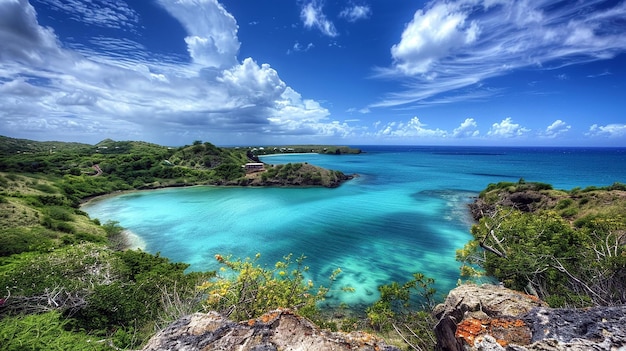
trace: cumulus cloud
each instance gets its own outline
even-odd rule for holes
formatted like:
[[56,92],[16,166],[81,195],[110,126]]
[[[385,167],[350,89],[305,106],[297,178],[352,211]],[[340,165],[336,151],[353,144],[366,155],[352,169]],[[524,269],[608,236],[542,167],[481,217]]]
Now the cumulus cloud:
[[608,124],[603,126],[594,124],[589,128],[588,136],[597,137],[604,137],[615,138],[626,137],[626,124]]
[[451,135],[456,138],[466,138],[476,137],[480,134],[478,128],[476,121],[472,118],[467,118],[462,122],[460,126],[454,129]]
[[[92,38],[98,45],[62,45],[52,29],[39,26],[35,9],[27,0],[0,1],[0,122],[0,133],[15,136],[39,134],[46,137],[62,130],[66,138],[96,142],[106,137],[144,139],[160,135],[159,142],[166,133],[170,143],[185,143],[180,138],[210,138],[217,142],[237,142],[231,138],[220,140],[218,136],[238,132],[246,140],[244,135],[258,133],[278,133],[284,135],[325,135],[350,133],[350,126],[328,119],[329,111],[316,101],[303,98],[285,83],[269,64],[259,64],[251,58],[237,61],[239,46],[236,20],[215,0],[158,0],[164,9],[181,22],[187,33],[186,41],[191,59],[153,54],[140,44],[130,39],[107,37]],[[112,0],[104,0],[96,3],[117,4]],[[124,51],[134,52],[124,56]]]
[[412,82],[406,90],[390,94],[374,106],[395,106],[425,100],[442,93],[453,92],[493,77],[505,75],[514,70],[526,67],[559,67],[611,58],[626,51],[626,30],[622,22],[626,15],[626,2],[582,1],[565,4],[554,0],[521,1],[459,0],[452,1],[433,0],[422,9],[417,10],[412,19],[406,26],[398,43],[391,47],[392,66],[377,70],[380,76],[409,78]]
[[300,17],[303,23],[306,28],[315,28],[321,31],[325,35],[330,37],[334,37],[338,35],[338,33],[333,23],[329,20],[327,18],[322,9],[322,4],[318,1],[315,0],[310,2],[304,3],[301,9]]
[[231,67],[237,63],[236,57],[240,47],[240,43],[237,36],[238,26],[234,17],[216,0],[159,0],[159,3],[183,25],[189,35],[184,39],[188,47],[188,51],[194,62],[203,66],[219,68]]
[[523,135],[529,132],[531,130],[524,127],[519,124],[513,123],[512,119],[509,117],[498,123],[494,123],[486,135],[499,138],[509,138],[518,137]]
[[544,136],[548,138],[554,138],[567,132],[571,129],[571,126],[561,120],[556,120],[549,126],[546,129],[542,134]]
[[377,134],[386,137],[391,136],[404,138],[408,137],[435,138],[445,138],[449,134],[445,131],[440,129],[428,129],[426,124],[422,123],[418,117],[414,117],[406,123],[402,122],[391,122],[382,126]]
[[349,22],[356,22],[357,20],[366,19],[371,15],[371,7],[364,5],[353,5],[353,6],[345,8],[340,12],[339,16],[346,19]]
[[39,65],[43,64],[49,55],[56,56],[60,52],[54,31],[50,28],[45,28],[38,25],[34,8],[29,4],[27,0],[19,0],[17,1],[4,1],[0,2],[0,48],[0,59],[3,61],[7,60]]
[[[437,128],[430,128],[417,117],[413,117],[408,121],[396,121],[386,122],[378,121],[373,124],[375,131],[369,135],[373,137],[380,137],[384,138],[391,137],[398,140],[406,139],[411,140],[415,138],[420,138],[426,141],[435,141],[439,142],[453,138],[461,139],[465,138],[479,140],[487,140],[481,136],[477,122],[472,118],[468,118],[461,122],[459,126],[450,131]],[[495,138],[499,138],[499,135],[489,135]],[[510,121],[504,122],[503,120],[503,124],[510,123]]]
[[419,10],[415,13],[413,19],[405,28],[400,43],[391,47],[391,53],[395,64],[395,68],[407,75],[423,74],[430,71],[433,64],[453,52],[476,41],[479,34],[479,28],[476,22],[467,23],[468,14],[462,11],[455,3],[437,3],[427,11]]

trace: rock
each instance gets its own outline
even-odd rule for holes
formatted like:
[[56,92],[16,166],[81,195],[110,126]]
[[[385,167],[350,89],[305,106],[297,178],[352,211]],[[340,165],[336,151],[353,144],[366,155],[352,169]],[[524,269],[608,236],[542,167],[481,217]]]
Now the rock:
[[532,340],[534,343],[525,348],[519,348],[518,350],[615,350],[626,351],[626,306],[613,306],[609,307],[596,307],[584,309],[561,309],[541,308],[533,309],[523,317],[533,332]]
[[435,330],[439,350],[452,351],[464,351],[464,345],[474,346],[474,342],[477,337],[488,333],[505,344],[510,340],[529,343],[531,339],[530,328],[518,317],[537,307],[547,307],[545,303],[532,296],[498,286],[465,284],[450,291],[444,303],[435,307],[434,314],[438,321]]
[[436,307],[434,312],[439,321],[435,328],[438,350],[453,351],[477,350],[486,351],[554,351],[611,350],[626,351],[626,306],[600,307],[585,309],[558,309],[550,308],[543,302],[532,296],[498,286],[490,285],[477,286],[468,284],[452,289],[444,303]]
[[203,313],[197,313],[181,318],[153,337],[143,349],[145,351],[178,350],[182,351],[215,350],[262,351],[295,350],[340,351],[345,350],[380,351],[399,351],[398,348],[386,344],[380,339],[364,332],[340,333],[321,330],[308,320],[295,314],[288,310],[275,310],[255,319],[238,323],[228,320],[215,312]]

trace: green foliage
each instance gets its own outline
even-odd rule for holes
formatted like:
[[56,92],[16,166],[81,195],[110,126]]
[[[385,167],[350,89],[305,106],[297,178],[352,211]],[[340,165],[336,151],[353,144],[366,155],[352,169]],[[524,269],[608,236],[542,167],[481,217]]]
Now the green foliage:
[[[573,225],[562,217],[568,213],[545,210],[532,213],[527,213],[501,207],[493,216],[482,218],[479,223],[472,228],[474,239],[462,250],[457,251],[457,258],[464,263],[464,267],[475,265],[484,268],[487,275],[493,276],[510,288],[536,295],[556,307],[622,304],[626,302],[624,292],[626,288],[626,246],[623,245],[626,222],[621,216],[597,214],[584,216],[574,221]],[[561,200],[554,207],[573,206],[573,201]],[[475,272],[471,269],[461,270],[469,275]]]
[[0,318],[0,343],[2,350],[11,351],[26,351],[30,350],[53,351],[79,350],[102,351],[115,349],[106,342],[102,342],[100,339],[82,332],[71,332],[66,330],[68,322],[59,312],[53,311],[45,313]]
[[436,290],[432,286],[434,283],[434,279],[427,277],[421,273],[414,273],[412,279],[402,284],[395,282],[379,286],[378,289],[381,295],[380,299],[367,309],[367,315],[371,325],[378,330],[388,330],[397,317],[404,317],[403,315],[414,310],[410,305],[417,300],[422,310],[430,310],[434,307]]
[[[304,274],[309,268],[303,264],[304,255],[293,261],[292,255],[285,256],[283,260],[276,263],[273,268],[264,268],[257,264],[260,254],[253,259],[237,260],[233,261],[216,254],[217,261],[224,265],[221,270],[222,274],[211,280],[206,282],[199,287],[208,297],[205,302],[205,309],[218,311],[239,321],[258,317],[271,310],[279,308],[293,308],[298,310],[301,315],[312,317],[318,312],[316,304],[324,299],[330,288],[321,286],[315,288],[313,282],[305,280]],[[330,277],[331,284],[340,272],[338,268]]]
[[51,238],[45,236],[38,230],[31,228],[4,228],[0,230],[0,257],[31,251],[45,251],[54,245]]
[[226,163],[218,166],[214,169],[215,174],[217,178],[222,179],[229,181],[232,180],[237,179],[245,175],[245,173],[241,165],[230,163]]
[[[436,321],[430,312],[434,306],[436,290],[432,286],[435,280],[420,273],[414,273],[412,279],[403,284],[393,282],[379,287],[381,298],[365,310],[371,327],[380,332],[387,333],[393,330],[401,336],[405,343],[417,350],[434,349],[435,341],[433,332]],[[410,305],[417,301],[420,307],[416,309]]]
[[536,182],[526,182],[522,177],[518,183],[508,182],[490,183],[478,196],[482,198],[489,197],[489,193],[492,193],[500,191],[505,191],[511,193],[532,190],[534,191],[551,190],[553,189],[552,185],[544,183]]
[[135,325],[146,325],[156,321],[169,322],[180,315],[167,316],[163,314],[165,307],[164,302],[168,297],[170,293],[176,293],[177,297],[187,301],[187,314],[200,308],[199,297],[195,288],[199,280],[208,278],[212,274],[184,274],[188,264],[170,262],[167,258],[149,254],[141,251],[128,250],[114,253],[115,257],[119,259],[115,272],[117,279],[109,284],[101,284],[96,286],[86,299],[87,303],[85,307],[72,314],[73,326],[79,329],[112,331],[118,327],[128,328]]
[[57,206],[49,206],[46,211],[51,218],[55,220],[62,221],[72,221],[73,219],[72,214],[67,210],[69,209]]
[[57,189],[49,184],[41,183],[42,184],[37,184],[33,186],[33,188],[46,193],[53,194],[54,194],[58,192]]
[[16,314],[57,309],[67,317],[64,327],[75,331],[84,331],[104,337],[127,339],[123,334],[133,330],[137,337],[132,344],[123,347],[136,347],[156,329],[185,314],[200,310],[200,296],[196,288],[199,282],[212,277],[212,273],[183,273],[188,264],[174,263],[165,258],[139,251],[114,252],[95,244],[80,244],[55,250],[47,254],[25,253],[0,259],[0,285],[6,288],[10,296],[3,309],[3,313]]
[[82,245],[69,246],[44,254],[31,252],[0,259],[0,286],[8,288],[13,296],[31,296],[42,295],[45,291],[57,287],[63,287],[67,290],[75,290],[86,287],[91,283],[107,281],[112,269],[110,262],[111,253],[100,246],[93,244],[80,244]]

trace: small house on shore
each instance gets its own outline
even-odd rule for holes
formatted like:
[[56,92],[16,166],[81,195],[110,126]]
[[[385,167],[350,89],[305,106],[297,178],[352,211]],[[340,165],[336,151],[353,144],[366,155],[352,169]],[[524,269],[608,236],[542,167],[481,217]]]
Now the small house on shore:
[[250,173],[254,172],[263,171],[264,169],[264,164],[262,163],[247,163],[241,167],[243,167],[245,169],[246,173]]

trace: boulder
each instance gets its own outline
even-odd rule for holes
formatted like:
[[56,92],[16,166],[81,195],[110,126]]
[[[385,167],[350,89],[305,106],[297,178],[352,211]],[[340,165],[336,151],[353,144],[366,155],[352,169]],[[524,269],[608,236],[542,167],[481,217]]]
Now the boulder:
[[600,307],[584,309],[560,309],[550,308],[543,302],[532,296],[498,286],[490,285],[479,286],[468,284],[452,289],[444,303],[437,306],[434,311],[438,321],[435,329],[438,350],[451,351],[479,350],[484,351],[541,351],[613,350],[626,351],[626,306]]
[[188,351],[211,350],[266,351],[291,350],[341,351],[346,350],[379,351],[401,351],[397,348],[388,345],[378,338],[367,333],[361,332],[344,333],[321,330],[308,320],[295,314],[289,310],[282,309],[270,312],[258,318],[243,322],[234,322],[223,317],[216,312],[202,313],[196,313],[179,319],[150,339],[143,351],[160,351],[171,350]]

